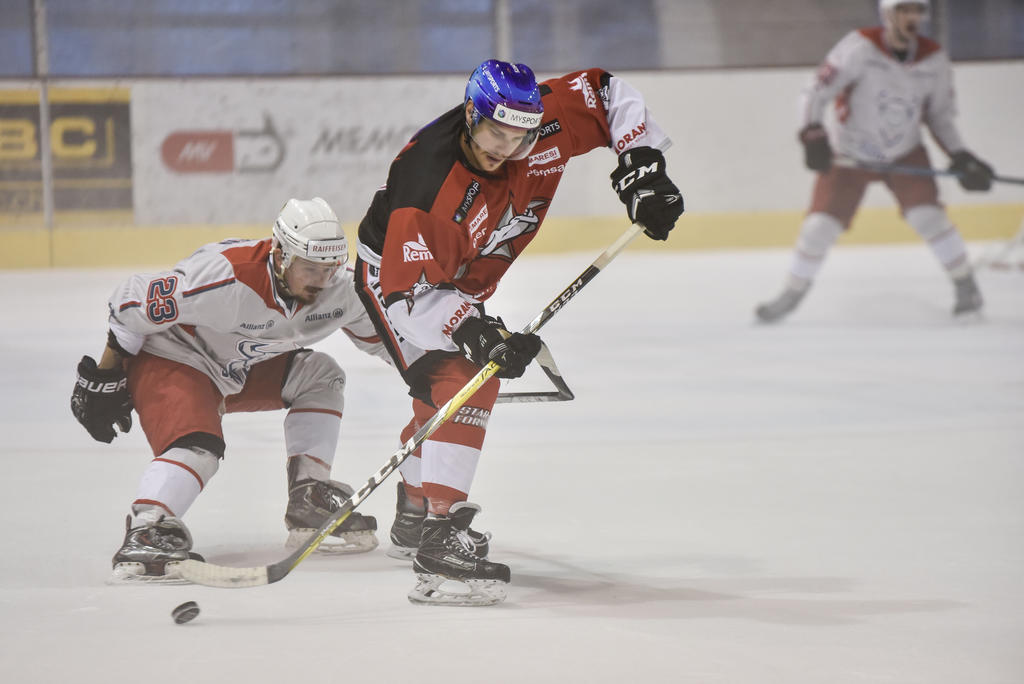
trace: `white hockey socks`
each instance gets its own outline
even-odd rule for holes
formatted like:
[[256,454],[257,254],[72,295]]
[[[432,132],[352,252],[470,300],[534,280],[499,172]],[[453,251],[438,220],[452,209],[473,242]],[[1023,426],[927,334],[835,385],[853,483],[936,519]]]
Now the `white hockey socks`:
[[830,249],[843,231],[843,226],[837,219],[828,214],[817,212],[809,214],[804,220],[795,248],[789,276],[786,286],[790,289],[802,292],[807,290],[819,271]]
[[[466,495],[470,490],[480,456],[480,450],[473,447],[452,443],[427,440],[421,446],[421,466],[422,482],[437,485]],[[428,493],[428,507],[431,513],[446,514],[450,500],[431,498]]]
[[132,526],[136,526],[138,516],[148,509],[159,508],[177,517],[182,517],[219,468],[219,458],[211,452],[197,447],[189,448],[174,447],[152,460],[142,476],[132,508],[133,517]]
[[967,253],[966,246],[961,236],[942,208],[934,205],[919,205],[905,211],[905,219],[927,244],[933,253],[953,280],[958,280],[971,274],[971,268]]
[[340,429],[340,418],[336,413],[311,410],[291,410],[286,417],[284,423],[285,440],[288,457],[295,460],[295,482],[310,478],[321,481],[329,480],[337,446]]

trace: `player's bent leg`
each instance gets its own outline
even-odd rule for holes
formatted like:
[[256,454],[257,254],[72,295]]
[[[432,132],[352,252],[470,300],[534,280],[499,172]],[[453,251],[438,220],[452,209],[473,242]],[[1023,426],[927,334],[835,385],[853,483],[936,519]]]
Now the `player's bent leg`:
[[836,218],[824,212],[813,212],[805,218],[795,248],[789,276],[783,290],[776,298],[759,304],[755,310],[756,317],[763,322],[774,322],[780,320],[795,310],[805,296],[831,248],[843,230],[843,224]]
[[978,311],[983,307],[983,298],[975,280],[963,239],[942,208],[932,204],[925,204],[911,207],[905,210],[904,216],[907,221],[922,238],[946,271],[954,285],[954,300],[953,313],[956,316]]
[[[288,456],[287,467],[288,500],[284,520],[289,533],[285,546],[293,548],[303,545],[322,523],[335,513],[354,492],[350,485],[330,479],[337,446],[344,401],[345,373],[330,355],[309,350],[299,350],[291,356],[287,365],[267,366],[265,374],[257,375],[258,364],[247,383],[250,401],[257,402],[266,394],[265,401],[275,398],[290,409],[284,420],[285,442]],[[317,548],[317,553],[340,554],[367,552],[377,547],[375,518],[354,512]]]
[[193,433],[178,440],[171,448],[153,459],[142,476],[130,514],[127,518],[124,542],[112,559],[114,581],[178,582],[180,578],[175,569],[176,562],[189,558],[202,558],[198,554],[192,553],[192,538],[178,516],[184,515],[194,502],[203,488],[218,470],[222,450],[212,451],[197,445],[203,443],[217,449],[218,439],[204,433]]

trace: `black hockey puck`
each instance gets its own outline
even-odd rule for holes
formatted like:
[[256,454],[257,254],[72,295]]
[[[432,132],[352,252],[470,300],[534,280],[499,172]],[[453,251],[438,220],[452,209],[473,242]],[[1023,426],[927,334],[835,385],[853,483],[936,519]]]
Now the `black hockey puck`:
[[193,601],[188,601],[174,608],[172,612],[172,617],[175,623],[180,625],[188,622],[197,617],[200,611],[198,604]]

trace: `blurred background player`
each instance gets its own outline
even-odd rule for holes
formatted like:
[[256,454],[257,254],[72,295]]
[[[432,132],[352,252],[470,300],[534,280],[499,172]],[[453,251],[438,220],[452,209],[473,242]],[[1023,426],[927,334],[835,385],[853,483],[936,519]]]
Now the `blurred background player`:
[[[471,74],[463,102],[419,131],[391,164],[386,185],[379,190],[360,225],[356,274],[357,288],[383,340],[411,390],[414,417],[400,436],[404,442],[491,359],[502,365],[498,377],[519,378],[542,346],[538,336],[509,333],[501,319],[486,314],[482,303],[493,294],[502,275],[536,235],[570,158],[602,146],[617,151],[620,162],[610,178],[632,221],[642,223],[651,239],[665,240],[683,210],[682,196],[666,174],[664,151],[671,143],[649,114],[641,94],[620,79],[598,68],[576,72],[538,84],[528,66],[488,59]],[[493,378],[403,464],[396,518],[391,531],[392,555],[411,557],[419,581],[409,597],[415,602],[483,605],[501,600],[510,575],[508,566],[487,560],[488,537],[469,528],[480,507],[467,501],[499,383]],[[469,594],[443,591],[441,585],[447,577],[469,585]]]
[[[99,363],[85,355],[78,366],[78,380],[71,399],[72,412],[95,440],[110,443],[115,436],[114,424],[123,432],[130,430],[133,405],[155,457],[144,472],[127,519],[125,540],[113,558],[115,578],[160,581],[175,579],[172,562],[190,557],[192,536],[181,519],[216,472],[226,449],[220,421],[223,413],[288,409],[284,422],[287,463],[288,500],[285,518],[291,546],[303,540],[353,492],[350,486],[330,480],[343,406],[345,373],[329,355],[303,348],[342,328],[358,348],[389,360],[352,286],[351,273],[345,269],[349,247],[335,213],[323,199],[287,201],[273,227],[273,237],[260,240],[232,240],[204,246],[167,272],[134,275],[116,288],[109,301],[109,334]],[[326,550],[345,553],[367,551],[377,546],[375,518],[354,513],[340,528]]]
[[[989,190],[994,170],[967,150],[954,123],[955,107],[950,61],[938,43],[918,34],[930,8],[927,0],[879,0],[879,11],[884,25],[850,32],[829,52],[812,85],[802,95],[800,106],[803,127],[798,136],[804,146],[806,166],[818,172],[808,213],[801,228],[785,288],[777,298],[756,307],[756,317],[765,322],[777,321],[794,310],[808,291],[830,248],[852,219],[869,183],[881,179],[895,196],[905,220],[923,238],[955,284],[954,316],[979,310],[984,304],[970,265],[964,241],[939,202],[937,186],[932,176],[874,172],[855,166],[861,164],[913,166],[928,170],[932,166],[921,139],[921,123],[927,125],[934,139],[951,158],[951,169],[959,174],[959,183],[967,190]],[[826,106],[835,99],[837,125],[828,132],[822,125]],[[833,147],[846,165],[833,164]]]

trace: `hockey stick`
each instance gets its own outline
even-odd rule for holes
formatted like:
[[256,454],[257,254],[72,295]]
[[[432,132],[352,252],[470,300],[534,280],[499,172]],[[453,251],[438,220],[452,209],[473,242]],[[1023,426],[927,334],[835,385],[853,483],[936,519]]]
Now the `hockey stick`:
[[[889,173],[903,175],[928,176],[934,177],[945,176],[960,178],[962,174],[956,171],[914,166],[896,165],[864,161],[847,158],[840,158],[835,161],[838,166],[860,169],[880,173]],[[1020,178],[997,175],[992,175],[992,181],[1024,185],[1024,178]]]
[[[304,545],[285,558],[269,565],[257,567],[241,567],[223,566],[191,559],[178,562],[176,566],[182,578],[197,584],[214,587],[234,588],[260,586],[280,581],[308,556],[336,529],[350,516],[353,511],[431,435],[457,412],[501,367],[492,361],[485,366],[397,451],[391,457],[380,469],[310,536]],[[542,327],[636,237],[645,228],[640,224],[634,223],[523,329],[522,333],[534,333]]]
[[541,349],[535,360],[555,387],[556,391],[541,392],[537,391],[499,393],[495,403],[513,403],[559,401],[569,401],[574,399],[574,394],[563,379],[547,346],[542,342]]

